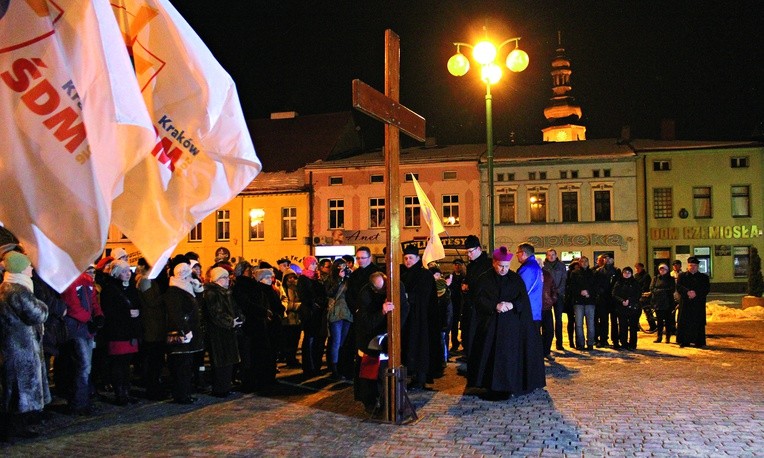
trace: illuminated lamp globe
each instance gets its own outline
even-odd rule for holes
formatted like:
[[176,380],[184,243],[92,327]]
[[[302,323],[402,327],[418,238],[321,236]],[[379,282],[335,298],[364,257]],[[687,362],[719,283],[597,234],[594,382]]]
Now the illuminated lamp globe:
[[469,70],[470,66],[468,58],[461,53],[457,53],[450,58],[447,64],[448,71],[454,76],[462,76],[466,74]]
[[528,54],[524,51],[520,49],[515,49],[509,53],[506,60],[506,64],[509,69],[514,72],[522,72],[528,67],[529,63],[529,58]]
[[474,46],[473,52],[473,56],[477,62],[482,65],[486,65],[492,63],[496,57],[497,51],[495,46],[491,43],[487,41],[483,41]]
[[501,79],[502,75],[502,71],[500,67],[495,64],[491,63],[483,66],[481,74],[482,80],[487,84],[492,85],[496,83]]

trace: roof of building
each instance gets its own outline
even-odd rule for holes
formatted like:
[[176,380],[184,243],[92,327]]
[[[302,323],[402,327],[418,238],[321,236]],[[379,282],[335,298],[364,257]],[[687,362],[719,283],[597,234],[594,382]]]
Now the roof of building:
[[764,143],[757,141],[706,141],[684,140],[658,140],[636,139],[629,142],[629,143],[637,153],[680,150],[715,149],[731,148],[754,147],[763,147]]
[[[477,161],[480,155],[484,154],[486,148],[484,144],[464,144],[460,145],[436,146],[419,146],[407,148],[400,150],[400,164],[415,164],[424,163],[435,164],[441,162],[466,162]],[[372,166],[380,166],[384,164],[384,150],[375,150],[349,157],[319,161],[306,165],[306,169]]]
[[305,192],[307,188],[305,181],[305,177],[304,168],[300,168],[291,172],[278,171],[280,172],[261,172],[239,195],[247,196],[248,195],[256,195],[286,193]]
[[262,119],[248,120],[247,123],[257,154],[263,165],[263,172],[294,171],[308,163],[333,157],[338,157],[360,151],[361,141],[357,131],[352,112],[334,113],[291,117],[284,119]]
[[506,146],[500,145],[495,148],[494,155],[494,161],[498,162],[535,161],[553,160],[558,161],[567,159],[576,160],[599,159],[605,158],[616,159],[633,157],[635,154],[628,144],[621,142],[617,139],[596,139],[582,141],[560,142],[548,142],[531,145]]

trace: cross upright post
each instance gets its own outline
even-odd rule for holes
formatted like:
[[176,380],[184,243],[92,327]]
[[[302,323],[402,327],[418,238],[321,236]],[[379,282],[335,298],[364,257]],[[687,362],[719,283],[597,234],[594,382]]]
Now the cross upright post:
[[400,131],[420,141],[425,141],[425,119],[399,103],[400,55],[400,37],[388,28],[385,32],[385,94],[380,93],[359,80],[353,80],[353,107],[376,119],[385,123],[385,137],[386,229],[386,240],[387,252],[385,260],[385,268],[388,279],[387,286],[387,300],[395,304],[394,310],[388,314],[388,341],[389,361],[388,370],[385,376],[385,421],[401,425],[407,419],[417,419],[416,413],[408,399],[406,392],[406,374],[401,359],[401,324],[400,283],[399,266],[401,262],[399,199],[400,201],[400,172],[399,167],[400,145]]

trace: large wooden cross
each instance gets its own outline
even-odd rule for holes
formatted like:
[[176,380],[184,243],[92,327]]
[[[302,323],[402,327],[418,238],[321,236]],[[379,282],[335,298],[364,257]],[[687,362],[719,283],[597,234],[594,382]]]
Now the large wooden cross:
[[[409,417],[417,418],[412,406],[408,402],[405,389],[405,372],[401,360],[400,280],[399,276],[401,259],[399,202],[400,198],[400,180],[399,165],[400,143],[399,130],[420,141],[425,141],[425,119],[399,103],[400,55],[400,37],[388,28],[385,32],[385,94],[379,92],[357,79],[352,81],[353,99],[353,106],[360,111],[380,121],[385,123],[385,145],[386,221],[386,247],[387,300],[396,304],[395,309],[388,316],[388,339],[389,363],[386,379],[385,399],[386,403],[385,420],[400,424]],[[403,401],[408,404],[404,408]]]

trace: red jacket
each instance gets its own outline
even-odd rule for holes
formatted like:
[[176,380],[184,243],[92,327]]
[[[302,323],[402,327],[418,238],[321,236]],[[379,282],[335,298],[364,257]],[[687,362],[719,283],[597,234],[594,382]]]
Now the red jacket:
[[[94,282],[91,276],[83,272],[61,295],[62,300],[67,304],[67,324],[74,333],[70,332],[70,335],[78,334],[87,330],[87,324],[94,316],[104,316],[97,298]],[[90,310],[86,309],[84,305],[89,305]]]

